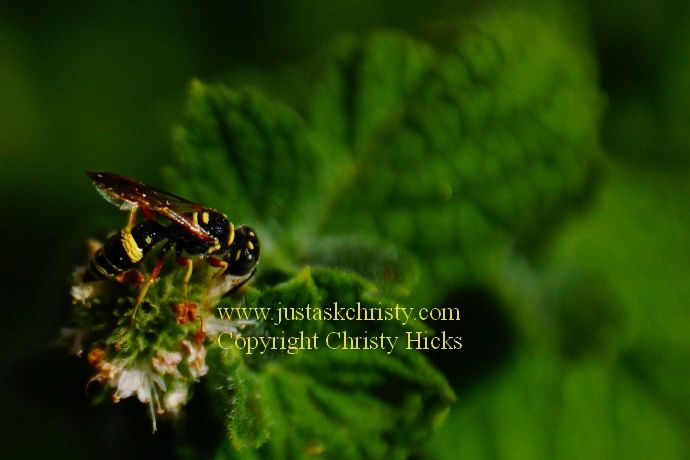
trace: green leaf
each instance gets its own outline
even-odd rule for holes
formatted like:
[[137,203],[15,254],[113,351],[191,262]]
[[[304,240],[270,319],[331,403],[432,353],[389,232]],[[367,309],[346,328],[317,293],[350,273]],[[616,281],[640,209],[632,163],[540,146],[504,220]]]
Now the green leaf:
[[321,266],[348,269],[375,283],[386,295],[397,298],[407,297],[419,278],[419,265],[417,259],[409,253],[390,244],[365,235],[332,235],[321,238],[301,251],[302,261],[311,266]]
[[377,132],[396,119],[404,110],[410,99],[414,97],[420,80],[428,70],[435,57],[435,51],[428,45],[397,32],[380,32],[360,40],[349,37],[342,38],[328,49],[320,70],[320,77],[314,90],[310,116],[310,124],[321,147],[335,156],[353,156],[365,149]]
[[343,38],[326,51],[313,90],[307,123],[283,104],[270,101],[259,93],[193,84],[188,119],[177,133],[178,165],[170,178],[185,177],[186,184],[175,188],[257,226],[271,246],[288,229],[289,243],[275,243],[277,250],[268,252],[284,266],[313,258],[317,232],[338,234],[359,233],[409,251],[421,261],[427,281],[421,286],[441,297],[447,289],[489,272],[513,243],[541,241],[561,217],[589,192],[600,154],[597,138],[602,102],[591,63],[564,38],[527,15],[495,14],[466,22],[462,28],[451,27],[437,47],[396,32],[377,32],[363,39]]
[[[220,87],[193,86],[188,119],[176,136],[180,157],[175,174],[190,184],[182,193],[237,215],[266,234],[261,270],[245,303],[250,306],[377,302],[407,294],[419,272],[424,278],[415,296],[430,304],[470,280],[489,278],[509,249],[532,250],[534,242],[544,240],[563,216],[591,192],[600,156],[598,134],[602,104],[592,63],[556,31],[526,15],[496,14],[477,18],[449,29],[434,45],[396,32],[374,33],[363,39],[344,38],[327,51],[311,95],[306,121],[291,110],[253,91],[236,92]],[[217,356],[226,372],[211,381],[226,412],[230,441],[218,454],[254,458],[300,458],[317,455],[333,458],[400,458],[409,456],[441,417],[454,396],[442,376],[416,351],[352,353],[323,349],[290,355],[246,356],[228,350]],[[550,411],[548,403],[558,400],[560,356],[547,356],[549,370],[529,363],[515,371],[527,394],[536,377],[536,388],[553,399],[525,398],[509,412],[518,421],[521,444],[510,437],[510,417],[498,421],[496,451],[508,457],[512,451],[534,456],[554,450],[537,436],[550,425],[531,420]],[[419,322],[403,327],[394,323],[296,322],[275,327],[268,321],[261,333],[330,332],[403,334],[421,327]],[[560,314],[565,341],[549,343],[558,350],[577,348],[577,330],[587,330],[592,318],[584,318],[569,336],[569,318],[579,316],[571,303]],[[578,366],[602,347],[615,355],[620,337],[609,340],[605,329],[596,329],[588,336],[595,342],[581,360],[573,353]],[[502,403],[491,407],[491,418],[511,403],[510,383],[498,382]],[[611,304],[611,318],[618,320],[617,304]],[[598,445],[608,449],[605,433]],[[315,267],[298,271],[305,262]],[[605,306],[608,299],[591,297]]]
[[[303,458],[319,455],[334,459],[391,458],[406,458],[441,420],[454,396],[442,375],[434,369],[418,350],[408,350],[400,344],[389,354],[382,350],[341,350],[322,347],[317,350],[303,350],[293,355],[282,353],[265,358],[241,359],[233,349],[222,354],[227,374],[224,385],[217,378],[211,383],[214,388],[224,388],[216,396],[232,406],[226,418],[232,446],[224,445],[218,455],[223,458],[237,455],[241,458]],[[339,270],[306,268],[286,282],[265,290],[257,301],[256,306],[275,305],[277,298],[286,306],[303,305],[305,301],[322,307],[336,300],[343,305],[359,300],[368,305],[375,305],[386,300],[379,297],[375,287],[357,275]],[[309,333],[319,332],[322,338],[328,332],[375,336],[381,333],[402,335],[411,328],[392,321],[372,322],[342,321],[309,321],[318,326]],[[314,326],[299,321],[291,330],[266,324],[268,334],[290,333]]]
[[296,222],[306,222],[305,215],[320,192],[323,157],[310,141],[303,120],[288,107],[270,100],[255,90],[234,91],[220,85],[207,86],[195,80],[191,86],[187,119],[174,135],[178,154],[175,168],[168,170],[169,180],[180,193],[227,212],[232,219],[271,229],[278,233],[284,227]]
[[335,54],[316,93],[310,119],[322,146],[328,138],[330,150],[348,153],[352,160],[350,183],[340,189],[324,228],[341,231],[347,226],[408,248],[424,261],[438,284],[448,286],[479,272],[511,241],[548,234],[548,227],[588,191],[599,154],[597,136],[602,104],[590,62],[556,33],[531,18],[515,15],[494,15],[471,22],[448,47],[435,53],[423,43],[395,35],[376,35]]

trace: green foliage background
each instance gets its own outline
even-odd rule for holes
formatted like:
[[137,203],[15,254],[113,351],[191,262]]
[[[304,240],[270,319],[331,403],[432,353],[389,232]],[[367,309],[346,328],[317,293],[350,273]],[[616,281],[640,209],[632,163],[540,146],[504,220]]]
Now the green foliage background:
[[[64,318],[65,288],[72,266],[80,262],[85,237],[102,235],[122,224],[122,217],[102,202],[83,175],[85,169],[111,170],[157,184],[228,212],[234,221],[255,225],[264,238],[262,268],[298,273],[296,283],[324,282],[317,271],[299,271],[303,264],[345,267],[374,282],[385,295],[414,303],[463,305],[465,317],[459,326],[434,324],[463,336],[463,350],[426,355],[454,389],[456,399],[445,421],[430,439],[433,421],[423,415],[429,400],[387,406],[366,390],[350,395],[324,385],[322,398],[336,405],[382,409],[347,414],[360,430],[339,440],[355,444],[341,455],[378,457],[385,449],[373,433],[393,432],[413,446],[393,454],[425,459],[488,458],[689,458],[690,450],[689,231],[690,104],[688,82],[690,12],[685,2],[536,2],[354,1],[155,3],[95,7],[83,2],[4,3],[0,7],[0,185],[6,211],[3,228],[6,331],[3,336],[3,458],[66,458],[179,456],[197,458],[234,456],[222,419],[208,410],[219,405],[213,390],[199,390],[184,419],[153,436],[137,403],[89,408],[82,392],[89,370],[50,345]],[[296,404],[304,387],[316,386],[325,362],[305,357],[279,364],[266,375],[238,360],[234,375],[257,382],[265,393]],[[311,426],[329,427],[308,416],[287,420],[257,458],[289,452],[291,439]],[[404,371],[427,366],[401,356],[386,372],[447,392],[434,371],[410,377]],[[335,354],[332,369],[365,374],[381,363],[340,362]],[[406,412],[417,425],[384,426]],[[254,415],[240,414],[238,425],[255,423]],[[260,426],[252,443],[269,436]]]

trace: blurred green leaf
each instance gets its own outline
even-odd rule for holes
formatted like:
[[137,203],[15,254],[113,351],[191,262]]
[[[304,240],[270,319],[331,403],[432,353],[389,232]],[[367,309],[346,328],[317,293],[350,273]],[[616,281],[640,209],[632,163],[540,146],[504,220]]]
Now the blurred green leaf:
[[602,103],[591,63],[557,34],[530,17],[515,15],[493,15],[471,22],[443,37],[452,40],[437,53],[422,43],[396,35],[377,35],[335,51],[316,93],[310,119],[322,146],[327,138],[330,150],[346,154],[353,161],[346,186],[341,187],[324,228],[335,230],[350,226],[406,247],[426,263],[438,286],[450,286],[480,271],[510,241],[547,235],[551,225],[589,191],[600,152],[597,139]]
[[690,164],[690,135],[687,128],[690,123],[690,83],[687,76],[690,71],[690,16],[686,13],[674,37],[674,46],[668,47],[663,55],[667,59],[661,64],[660,93],[661,115],[657,121],[659,125],[657,141],[667,152],[671,158],[686,165]]
[[[690,195],[686,169],[674,173],[629,165],[614,167],[591,212],[556,238],[547,263],[531,274],[509,273],[523,288],[537,293],[520,298],[510,297],[508,302],[526,302],[515,315],[521,325],[522,345],[513,353],[511,363],[491,379],[458,396],[457,405],[428,448],[429,458],[509,459],[514,458],[687,458],[690,453],[688,370],[690,343],[685,326],[690,322],[687,276],[690,271],[690,251],[687,238],[690,215],[685,211]],[[499,279],[500,289],[510,296],[517,287],[507,288],[506,279]]]
[[575,362],[565,362],[548,349],[533,350],[520,349],[511,365],[495,380],[487,382],[473,393],[460,395],[455,409],[428,448],[430,459],[511,459],[534,458],[568,459],[587,458],[608,459],[612,458],[645,459],[652,457],[671,459],[686,459],[690,452],[687,440],[688,428],[682,418],[670,416],[652,393],[624,368],[604,359],[594,359]]
[[648,387],[660,405],[680,414],[686,421],[690,421],[690,388],[686,383],[690,378],[687,364],[690,360],[690,341],[686,325],[690,323],[690,311],[687,307],[690,289],[686,279],[690,269],[690,244],[687,237],[690,216],[687,212],[687,205],[690,195],[686,169],[681,168],[674,173],[647,168],[643,169],[628,166],[615,168],[611,172],[608,186],[603,190],[598,204],[589,218],[573,226],[561,236],[553,258],[561,263],[578,266],[605,279],[616,293],[629,318],[628,330],[620,339],[621,358],[628,373],[638,379],[640,385]]

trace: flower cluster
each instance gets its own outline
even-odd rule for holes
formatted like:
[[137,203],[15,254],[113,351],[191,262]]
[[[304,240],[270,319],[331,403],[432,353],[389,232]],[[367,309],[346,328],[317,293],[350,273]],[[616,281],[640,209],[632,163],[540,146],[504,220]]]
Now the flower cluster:
[[209,369],[205,362],[206,350],[203,344],[184,341],[184,362],[187,366],[187,371],[184,375],[179,367],[183,362],[183,354],[177,351],[157,350],[155,355],[149,359],[143,358],[133,362],[115,357],[109,358],[104,348],[96,347],[92,348],[87,357],[89,363],[97,372],[90,382],[100,382],[103,386],[113,389],[112,400],[116,402],[134,395],[142,402],[149,405],[154,433],[156,429],[156,415],[161,415],[167,412],[176,415],[189,398],[189,386],[191,382],[206,374]]
[[[206,361],[207,347],[219,333],[227,331],[239,335],[244,328],[253,325],[253,321],[230,321],[217,319],[212,313],[213,308],[224,294],[242,281],[229,276],[217,279],[203,261],[198,261],[195,267],[196,275],[185,290],[178,270],[173,269],[163,273],[151,286],[144,300],[135,311],[134,304],[141,285],[129,284],[121,280],[83,281],[84,266],[75,270],[70,291],[73,306],[72,325],[62,330],[62,341],[75,355],[84,356],[95,372],[87,386],[98,382],[114,402],[134,396],[141,402],[148,405],[154,432],[157,428],[156,417],[164,414],[177,415],[190,398],[192,385],[209,372],[209,367]],[[141,270],[146,270],[147,264],[142,264]]]

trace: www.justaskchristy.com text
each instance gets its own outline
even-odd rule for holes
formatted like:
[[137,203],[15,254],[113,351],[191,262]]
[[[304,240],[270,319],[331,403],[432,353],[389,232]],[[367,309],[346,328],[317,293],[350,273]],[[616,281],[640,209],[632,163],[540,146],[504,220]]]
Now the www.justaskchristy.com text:
[[393,306],[365,306],[358,302],[353,306],[342,306],[335,302],[331,305],[325,306],[311,306],[310,304],[300,307],[295,306],[291,307],[226,307],[216,308],[220,319],[231,321],[240,321],[255,320],[261,322],[270,321],[275,327],[286,321],[396,321],[406,326],[410,320],[415,319],[423,321],[459,321],[461,318],[460,307],[404,307],[397,304]]

